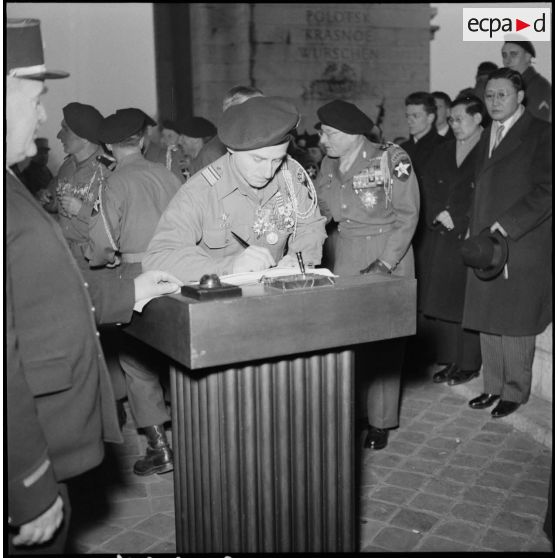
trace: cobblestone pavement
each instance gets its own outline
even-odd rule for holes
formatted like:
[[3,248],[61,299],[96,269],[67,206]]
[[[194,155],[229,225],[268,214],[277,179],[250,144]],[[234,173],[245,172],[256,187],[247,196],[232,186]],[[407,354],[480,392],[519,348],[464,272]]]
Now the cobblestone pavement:
[[[362,552],[491,551],[525,551],[552,552],[552,547],[541,528],[546,510],[551,461],[551,451],[528,434],[517,431],[510,424],[490,417],[490,410],[472,410],[467,405],[467,398],[445,384],[433,384],[428,378],[414,381],[405,380],[402,397],[400,428],[391,432],[388,447],[381,451],[363,450],[358,457],[361,464],[359,526],[359,548]],[[73,489],[74,513],[74,553],[175,553],[174,526],[173,473],[142,478],[132,474],[131,467],[143,450],[144,444],[130,421],[124,427],[125,445],[113,446],[103,466],[85,477]]]

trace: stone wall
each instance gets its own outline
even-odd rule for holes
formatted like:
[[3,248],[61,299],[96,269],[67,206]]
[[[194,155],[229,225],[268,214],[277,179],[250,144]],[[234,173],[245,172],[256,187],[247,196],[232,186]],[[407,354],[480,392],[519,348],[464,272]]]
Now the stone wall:
[[258,4],[192,4],[192,26],[195,112],[215,121],[218,117],[223,94],[233,85],[250,84],[260,87],[266,94],[293,97],[304,115],[299,131],[311,131],[316,120],[316,108],[336,97],[354,102],[376,121],[382,102],[385,110],[383,127],[386,138],[391,139],[399,135],[407,136],[403,100],[409,92],[429,89],[430,4]]

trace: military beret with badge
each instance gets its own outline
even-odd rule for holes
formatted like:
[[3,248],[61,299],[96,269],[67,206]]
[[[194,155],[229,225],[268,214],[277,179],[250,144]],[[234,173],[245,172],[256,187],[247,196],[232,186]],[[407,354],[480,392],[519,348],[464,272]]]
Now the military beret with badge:
[[78,136],[91,142],[96,144],[100,143],[99,134],[101,125],[103,121],[103,116],[95,107],[77,102],[73,102],[68,104],[62,109],[65,122],[72,132]]
[[293,131],[299,123],[300,114],[296,106],[287,99],[279,97],[252,97],[241,104],[231,106],[224,111],[220,118],[218,125],[218,135],[223,144],[233,150],[242,151],[253,150],[285,143],[291,139]]
[[326,125],[348,134],[366,134],[371,132],[374,125],[373,121],[353,103],[341,100],[334,100],[318,108],[317,113],[321,125]]

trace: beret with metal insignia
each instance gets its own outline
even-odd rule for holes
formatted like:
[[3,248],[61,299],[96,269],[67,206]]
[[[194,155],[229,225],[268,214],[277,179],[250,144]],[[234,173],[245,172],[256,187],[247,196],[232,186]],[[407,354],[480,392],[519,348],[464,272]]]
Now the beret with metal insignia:
[[122,142],[143,129],[145,124],[145,117],[142,111],[131,111],[120,111],[105,118],[101,125],[100,132],[100,138],[103,143],[110,144]]
[[365,134],[371,132],[374,125],[373,121],[353,103],[341,100],[334,100],[322,106],[316,111],[321,124],[326,125],[349,134]]
[[298,124],[300,119],[300,114],[296,106],[288,99],[277,97],[252,97],[241,104],[231,106],[224,111],[218,123],[218,135],[224,145],[234,150],[242,151],[251,150],[277,145],[289,141],[292,132]]
[[71,102],[62,109],[63,111],[64,120],[69,128],[78,136],[94,143],[99,143],[99,137],[100,127],[103,121],[103,117],[99,111],[93,106],[76,102]]

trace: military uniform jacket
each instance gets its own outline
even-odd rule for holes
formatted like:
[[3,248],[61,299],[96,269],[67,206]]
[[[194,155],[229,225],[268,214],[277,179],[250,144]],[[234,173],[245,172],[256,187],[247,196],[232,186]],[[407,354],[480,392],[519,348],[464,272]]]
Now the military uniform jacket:
[[530,113],[537,118],[551,122],[552,89],[550,83],[531,66],[529,66],[522,75],[525,87],[526,106]]
[[523,114],[507,133],[489,159],[490,127],[484,131],[478,145],[475,175],[475,190],[470,230],[471,235],[476,235],[497,220],[508,234],[509,257],[507,262],[508,280],[502,273],[490,282],[478,279],[472,270],[468,270],[463,321],[464,327],[492,334],[514,336],[526,336],[541,333],[552,320],[552,267],[553,255],[552,232],[552,172],[551,125],[533,117],[526,109]]
[[139,153],[126,156],[118,165],[101,190],[97,206],[91,219],[89,235],[90,241],[86,254],[91,267],[101,266],[114,262],[116,253],[121,253],[123,262],[139,264],[152,237],[160,217],[166,207],[180,187],[180,182],[176,176],[162,165],[148,161]]
[[[103,441],[118,442],[122,440],[118,425],[112,388],[95,328],[94,309],[87,288],[57,223],[48,215],[21,182],[8,172],[6,178],[6,355],[8,490],[9,517],[11,525],[21,525],[40,515],[53,503],[57,495],[56,482],[76,476],[100,464],[104,454]],[[133,290],[127,285],[129,295],[121,299],[132,307]],[[113,309],[113,317],[126,319],[132,311],[121,313]],[[107,305],[121,309],[121,300],[113,299]],[[116,297],[124,292],[115,288]]]
[[[232,235],[232,230],[250,244],[268,247],[276,262],[282,258],[288,241],[288,253],[293,254],[301,250],[305,262],[319,265],[322,255],[322,245],[325,239],[325,221],[316,206],[310,213],[311,202],[304,172],[298,163],[289,157],[284,161],[269,184],[259,192],[264,196],[259,200],[256,190],[250,187],[235,169],[232,155],[226,154],[194,176],[183,186],[164,212],[143,262],[143,269],[161,269],[171,273],[183,281],[198,281],[203,274],[214,273],[220,275],[232,273],[233,260],[244,250]],[[287,181],[291,184],[299,212],[310,212],[306,217],[295,219],[293,201],[289,195]]]
[[[392,145],[386,148],[366,140],[351,167],[344,173],[339,172],[339,159],[327,157],[323,159],[316,183],[321,213],[329,220],[333,219],[339,223],[338,228],[341,237],[361,238],[365,242],[366,237],[381,234],[387,234],[388,238],[381,254],[375,256],[393,267],[397,266],[408,252],[418,219],[419,205],[419,195],[417,181],[408,154],[398,146]],[[365,261],[365,256],[362,252],[357,265],[364,269],[371,261]]]
[[[85,247],[89,238],[89,223],[93,207],[98,195],[100,185],[108,176],[110,172],[105,165],[97,161],[97,156],[104,154],[101,146],[87,159],[78,163],[73,156],[67,156],[60,168],[56,177],[51,182],[49,189],[54,197],[63,193],[68,194],[80,200],[82,204],[79,212],[75,215],[68,215],[63,212],[62,208],[58,205],[58,220],[65,238],[71,243],[76,243]],[[83,252],[77,253],[73,250],[74,256],[83,256]]]

